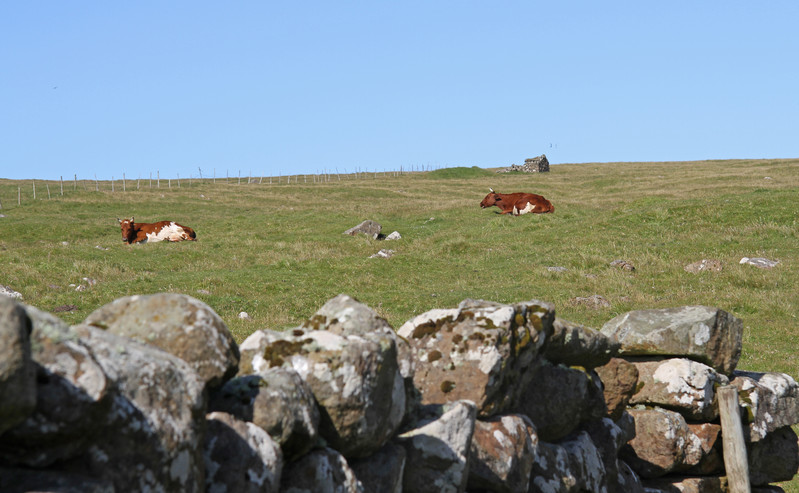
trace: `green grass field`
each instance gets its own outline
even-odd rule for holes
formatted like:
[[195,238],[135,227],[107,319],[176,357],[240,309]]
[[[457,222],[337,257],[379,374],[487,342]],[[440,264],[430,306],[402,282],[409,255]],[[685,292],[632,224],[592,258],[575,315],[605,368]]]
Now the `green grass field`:
[[[0,180],[0,282],[22,293],[25,302],[47,311],[72,304],[76,309],[58,313],[66,322],[77,323],[100,306],[124,295],[179,291],[203,300],[219,313],[239,341],[258,328],[281,329],[297,325],[337,293],[348,293],[375,309],[396,328],[411,317],[433,308],[453,307],[466,297],[503,302],[538,299],[553,302],[560,317],[597,328],[610,318],[630,310],[698,304],[717,306],[743,319],[745,330],[740,369],[785,372],[797,378],[799,358],[794,339],[799,331],[799,163],[798,159],[643,163],[561,164],[542,174],[498,174],[477,168],[459,168],[401,175],[346,175],[322,182],[300,176],[297,183],[249,183],[224,180],[171,184],[162,179],[160,189],[128,179],[125,193],[120,182],[86,186],[65,181],[63,197],[58,182],[36,182],[37,200],[32,199],[33,182]],[[123,245],[116,217],[132,216],[142,223],[171,219],[196,229],[198,242]],[[490,186],[499,192],[527,191],[543,195],[555,205],[555,214],[510,217],[478,206]],[[398,230],[403,239],[386,242],[341,234],[367,218],[381,223],[385,234]],[[683,266],[704,259],[721,260],[722,272],[687,273]],[[743,256],[780,260],[770,271],[738,263]],[[609,300],[610,308],[591,308],[572,300],[597,294]],[[608,264],[620,258],[637,267],[634,272],[621,271]],[[391,259],[368,258],[383,247],[396,251]],[[84,277],[98,281],[80,293],[68,285],[85,283]],[[550,272],[552,266],[566,267],[566,272]],[[253,321],[236,318],[244,310]]]

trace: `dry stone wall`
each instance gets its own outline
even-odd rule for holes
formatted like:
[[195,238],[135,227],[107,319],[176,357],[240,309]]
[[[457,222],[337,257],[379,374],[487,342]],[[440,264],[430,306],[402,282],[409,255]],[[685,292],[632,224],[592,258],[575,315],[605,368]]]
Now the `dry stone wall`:
[[343,294],[332,299],[299,327],[281,332],[259,329],[238,346],[217,314],[203,302],[180,294],[125,297],[101,308],[75,327],[10,297],[0,296],[0,491],[175,492],[593,492],[727,492],[716,390],[729,384],[738,390],[753,491],[782,491],[771,483],[792,479],[799,468],[799,445],[791,426],[799,421],[799,385],[787,374],[738,371],[743,328],[740,320],[722,310],[698,306],[630,312],[612,320],[597,330],[557,318],[553,305],[536,300],[507,304],[467,299],[454,308],[432,310],[406,321],[397,331],[367,306]]

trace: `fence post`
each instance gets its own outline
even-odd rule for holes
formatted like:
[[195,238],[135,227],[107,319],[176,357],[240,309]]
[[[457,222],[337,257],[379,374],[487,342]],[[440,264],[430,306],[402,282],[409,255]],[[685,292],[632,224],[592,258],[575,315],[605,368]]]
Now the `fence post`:
[[22,205],[21,204],[21,187],[18,187],[18,206]]
[[48,194],[48,200],[52,199],[51,198],[49,187],[49,184],[46,183],[46,186]]
[[728,483],[730,493],[749,493],[750,487],[747,456],[738,401],[738,392],[736,387],[728,385],[719,388],[717,392],[722,431],[723,456]]
[[123,174],[123,192],[126,192],[126,177],[124,171]]
[[180,188],[180,185],[179,174],[178,172],[177,177],[178,188]]
[[63,196],[63,176],[61,176],[60,179],[60,188],[61,196]]
[[36,179],[32,180],[33,188],[33,200],[36,200],[36,193],[35,184],[35,180]]
[[75,173],[74,178],[74,189],[76,192],[77,186],[77,177]]
[[115,191],[114,184],[114,177],[112,174],[111,186],[112,184],[112,193],[116,192]]
[[99,187],[96,174],[93,176],[95,177],[95,181],[96,191],[99,191]]

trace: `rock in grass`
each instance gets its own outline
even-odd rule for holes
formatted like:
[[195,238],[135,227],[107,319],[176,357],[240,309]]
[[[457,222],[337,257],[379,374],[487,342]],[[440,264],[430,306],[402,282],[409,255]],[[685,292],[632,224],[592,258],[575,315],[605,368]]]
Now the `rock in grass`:
[[239,360],[239,350],[225,323],[207,304],[190,296],[172,293],[160,293],[155,295],[131,296],[120,298],[94,311],[86,319],[84,323],[106,329],[112,333],[158,347],[188,362],[212,389],[236,374]]
[[8,286],[0,285],[0,296],[4,296],[20,300],[22,300],[22,294],[14,290]]
[[703,259],[703,260],[692,263],[685,266],[684,269],[687,272],[692,273],[696,273],[704,271],[716,272],[720,272],[722,269],[722,264],[719,260],[711,259]]
[[347,235],[354,236],[358,234],[365,234],[376,240],[380,235],[382,227],[378,222],[371,220],[366,220],[356,226],[345,231],[343,234]]
[[742,346],[743,325],[741,320],[720,309],[704,306],[686,306],[677,308],[632,311],[618,316],[603,325],[601,332],[607,336],[617,338],[621,344],[619,355],[624,357],[631,356],[683,356],[703,363],[726,375],[730,375],[735,368],[740,357]]
[[739,262],[741,264],[745,264],[752,265],[759,268],[764,269],[770,269],[776,266],[780,262],[760,257],[752,258],[747,257],[743,257]]

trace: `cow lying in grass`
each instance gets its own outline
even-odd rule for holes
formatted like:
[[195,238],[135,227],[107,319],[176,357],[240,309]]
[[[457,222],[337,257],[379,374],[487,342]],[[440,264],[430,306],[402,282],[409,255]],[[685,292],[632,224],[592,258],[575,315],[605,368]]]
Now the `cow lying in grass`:
[[516,216],[528,213],[549,213],[554,212],[554,206],[546,199],[540,195],[528,193],[520,193],[502,194],[494,192],[490,187],[490,193],[484,198],[480,204],[481,208],[496,206],[501,209],[501,214],[512,214]]
[[185,240],[196,241],[196,235],[193,229],[179,224],[173,221],[162,221],[154,223],[135,223],[133,216],[129,219],[117,219],[121,226],[122,237],[124,242],[128,244],[167,241],[175,242]]

